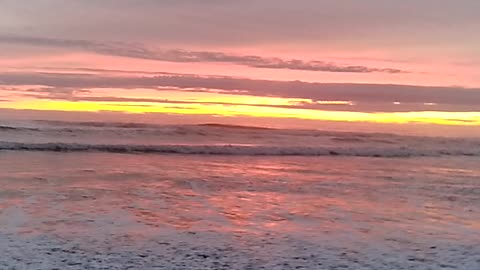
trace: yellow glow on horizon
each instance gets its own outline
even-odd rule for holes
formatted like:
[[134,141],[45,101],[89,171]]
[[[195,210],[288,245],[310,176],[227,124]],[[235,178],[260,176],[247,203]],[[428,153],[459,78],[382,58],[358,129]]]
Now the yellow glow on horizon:
[[[162,100],[171,100],[196,103],[216,103],[238,105],[260,105],[283,106],[291,106],[305,104],[330,105],[353,105],[353,101],[343,100],[329,100],[313,101],[307,98],[291,98],[268,96],[257,96],[245,94],[239,95],[234,95],[226,93],[200,92],[187,92],[182,90],[170,89],[166,89],[161,92]],[[137,88],[133,92],[131,89],[111,88],[92,88],[91,91],[95,91],[96,94],[100,96],[120,96],[127,99],[153,99],[160,100],[158,90],[151,89]],[[81,97],[81,93],[77,96]]]
[[359,122],[388,123],[423,123],[447,125],[480,126],[480,112],[450,112],[430,111],[408,112],[375,113],[344,111],[333,111],[291,108],[287,108],[247,105],[232,105],[187,103],[186,104],[136,102],[81,102],[65,101],[43,100],[25,100],[9,103],[0,103],[2,108],[34,110],[68,111],[83,112],[96,112],[107,111],[137,114],[150,113],[184,114],[203,115],[236,116],[266,117],[279,118],[293,118],[315,120]]

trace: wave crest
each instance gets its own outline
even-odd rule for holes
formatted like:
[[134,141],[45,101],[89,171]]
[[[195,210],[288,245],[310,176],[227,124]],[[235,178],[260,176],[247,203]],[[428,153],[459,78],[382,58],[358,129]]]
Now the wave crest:
[[7,151],[31,151],[54,152],[95,152],[118,153],[139,153],[162,154],[210,155],[232,155],[255,156],[347,156],[392,158],[397,157],[415,157],[462,156],[480,156],[480,149],[415,149],[404,147],[351,147],[347,148],[333,147],[291,147],[269,146],[235,145],[127,145],[74,144],[66,143],[18,143],[4,142],[0,144],[0,150]]

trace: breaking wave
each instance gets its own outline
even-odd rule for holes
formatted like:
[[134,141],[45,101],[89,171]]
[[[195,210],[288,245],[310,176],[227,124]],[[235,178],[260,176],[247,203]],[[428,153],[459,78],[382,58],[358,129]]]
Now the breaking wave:
[[198,155],[228,155],[259,156],[347,156],[397,158],[416,157],[462,156],[480,156],[480,149],[417,149],[405,147],[296,147],[291,147],[252,145],[116,145],[94,144],[56,143],[22,143],[0,142],[0,151],[30,151],[53,152],[95,152],[118,153],[173,154]]

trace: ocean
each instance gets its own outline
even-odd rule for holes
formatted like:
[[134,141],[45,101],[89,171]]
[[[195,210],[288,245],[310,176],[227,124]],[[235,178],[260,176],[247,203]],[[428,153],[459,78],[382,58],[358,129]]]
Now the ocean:
[[2,121],[0,128],[0,269],[356,269],[457,269],[480,270],[480,138],[415,137],[390,134],[277,129],[212,124],[198,125],[151,125],[145,124],[43,121]]

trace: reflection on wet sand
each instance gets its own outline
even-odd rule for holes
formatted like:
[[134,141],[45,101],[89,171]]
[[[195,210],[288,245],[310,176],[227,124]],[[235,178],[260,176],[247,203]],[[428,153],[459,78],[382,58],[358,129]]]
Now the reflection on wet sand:
[[[190,231],[202,230],[241,231],[249,233],[270,231],[276,233],[297,232],[305,234],[341,230],[353,231],[358,224],[368,225],[360,228],[360,232],[370,232],[369,227],[380,224],[383,230],[393,230],[400,226],[412,228],[430,226],[446,229],[449,225],[466,226],[475,223],[452,211],[455,201],[439,201],[431,197],[417,197],[417,193],[426,192],[430,182],[413,184],[417,186],[407,194],[401,192],[406,181],[388,181],[402,175],[390,175],[386,180],[363,167],[365,160],[358,162],[345,162],[341,159],[318,159],[318,163],[306,166],[301,161],[280,159],[274,160],[252,159],[247,162],[234,162],[220,158],[208,158],[204,161],[185,161],[180,156],[150,157],[119,155],[84,154],[83,159],[72,161],[71,165],[58,168],[55,155],[50,156],[49,168],[43,163],[33,164],[30,175],[19,168],[1,177],[5,187],[0,205],[2,211],[12,206],[24,211],[26,220],[22,225],[25,231],[72,232],[93,230],[98,217],[110,218],[114,227],[119,214],[131,222],[131,229],[135,229],[136,223],[145,225],[150,233],[168,227]],[[350,173],[357,170],[356,178],[342,176],[342,171]],[[451,187],[450,193],[462,185],[461,179],[456,179],[456,186]],[[468,172],[474,172],[466,169],[462,171],[468,183]],[[439,169],[440,175],[451,170]],[[441,187],[442,183],[436,182],[436,188]],[[35,230],[26,229],[34,226]]]
[[[201,159],[189,159],[178,155],[164,156],[117,155],[111,154],[75,154],[9,153],[0,158],[0,183],[3,188],[0,192],[0,219],[3,233],[28,237],[52,237],[81,243],[81,239],[90,239],[89,246],[103,239],[112,245],[131,245],[135,242],[146,243],[152,239],[170,237],[175,233],[193,241],[207,235],[212,238],[201,245],[214,246],[227,239],[235,239],[236,248],[249,246],[257,242],[275,244],[277,249],[284,248],[278,241],[296,241],[304,245],[318,248],[322,245],[341,246],[350,250],[354,254],[361,254],[366,247],[378,250],[387,247],[397,250],[409,250],[438,243],[455,241],[467,246],[480,237],[479,225],[480,213],[479,185],[474,161],[463,163],[464,169],[450,170],[427,160],[416,161],[425,164],[416,168],[417,177],[413,178],[408,170],[414,161],[397,159],[395,163],[378,160],[376,165],[371,165],[372,159],[348,158],[301,158],[205,157]],[[22,156],[23,164],[14,163],[15,155]],[[24,164],[30,160],[31,165],[26,172]],[[267,252],[263,259],[273,255]]]

